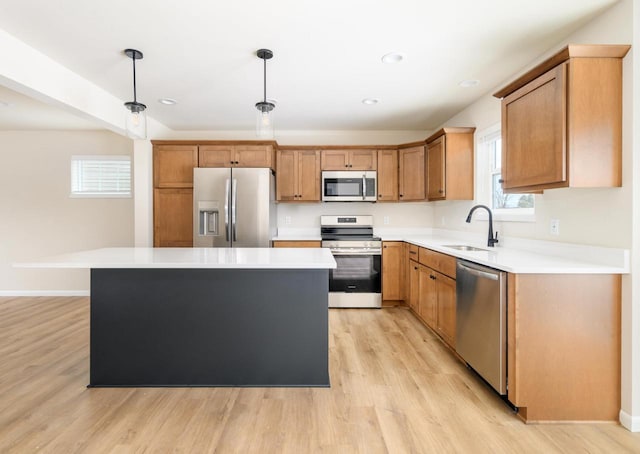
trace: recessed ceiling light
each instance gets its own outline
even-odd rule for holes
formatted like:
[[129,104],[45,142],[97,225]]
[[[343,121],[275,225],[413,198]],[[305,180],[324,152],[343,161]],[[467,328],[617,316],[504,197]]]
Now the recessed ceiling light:
[[382,62],[388,64],[395,64],[399,63],[404,60],[404,56],[402,53],[396,52],[392,52],[387,54],[382,57]]
[[379,99],[375,98],[366,98],[362,100],[362,103],[366,105],[374,105],[378,103],[379,101]]
[[158,102],[164,105],[173,105],[177,104],[177,101],[175,99],[169,98],[161,98],[157,100],[159,101]]
[[480,81],[475,79],[471,79],[467,80],[464,80],[459,83],[459,86],[464,88],[468,88],[476,86],[480,83]]

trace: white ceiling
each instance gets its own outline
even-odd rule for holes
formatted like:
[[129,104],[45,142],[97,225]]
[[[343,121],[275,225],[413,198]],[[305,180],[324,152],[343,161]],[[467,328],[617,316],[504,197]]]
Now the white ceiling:
[[[82,0],[1,0],[0,5],[0,28],[125,101],[132,100],[131,62],[121,51],[131,46],[144,52],[144,60],[137,62],[138,100],[148,105],[148,114],[174,130],[245,130],[254,128],[256,103],[262,99],[262,61],[254,55],[257,48],[270,48],[275,57],[267,62],[267,97],[277,99],[276,128],[283,130],[431,130],[485,93],[490,92],[597,14],[614,4],[616,0],[467,0],[431,2],[422,0],[373,1],[369,0],[270,0],[215,1],[197,0],[114,0],[97,2]],[[381,57],[392,50],[406,54],[405,62],[397,65],[383,65]],[[461,89],[459,81],[479,78],[479,86]],[[156,101],[163,96],[177,99],[177,106],[163,106]],[[377,105],[367,106],[360,101],[368,96],[381,99]],[[0,113],[0,130],[8,119]]]

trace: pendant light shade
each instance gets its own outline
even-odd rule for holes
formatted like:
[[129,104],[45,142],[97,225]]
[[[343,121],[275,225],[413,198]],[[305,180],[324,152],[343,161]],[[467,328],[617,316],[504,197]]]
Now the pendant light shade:
[[129,102],[124,103],[127,110],[126,113],[125,122],[126,132],[127,136],[133,139],[146,139],[147,133],[146,105],[139,102],[137,102],[136,89],[136,78],[135,61],[143,58],[142,52],[134,49],[125,49],[123,53],[133,60],[133,88],[134,100]]
[[273,58],[273,51],[266,49],[259,49],[256,53],[257,56],[263,60],[264,74],[263,84],[264,94],[263,101],[258,102],[255,106],[257,110],[256,131],[257,136],[263,138],[274,138],[273,111],[275,107],[275,104],[267,101],[266,94],[266,60]]

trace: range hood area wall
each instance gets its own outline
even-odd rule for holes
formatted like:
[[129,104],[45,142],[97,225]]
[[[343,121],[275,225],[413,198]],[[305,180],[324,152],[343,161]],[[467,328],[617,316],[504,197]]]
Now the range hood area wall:
[[374,228],[433,228],[434,204],[425,202],[387,203],[345,202],[332,202],[330,203],[314,203],[302,204],[280,203],[277,207],[277,223],[279,229],[287,228],[306,229],[317,228],[319,233],[321,215],[372,215]]

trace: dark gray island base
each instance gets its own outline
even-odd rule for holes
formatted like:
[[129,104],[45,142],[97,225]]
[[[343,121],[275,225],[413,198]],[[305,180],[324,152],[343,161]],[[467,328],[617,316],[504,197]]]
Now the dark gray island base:
[[328,354],[328,269],[239,269],[93,268],[91,272],[91,292],[90,387],[239,386],[280,387],[329,387]]

